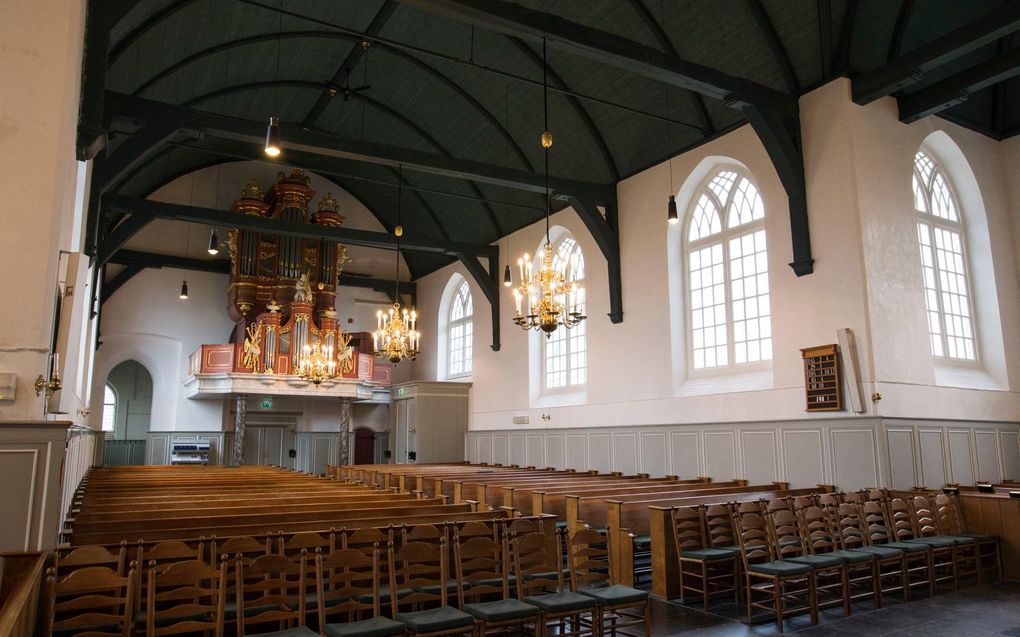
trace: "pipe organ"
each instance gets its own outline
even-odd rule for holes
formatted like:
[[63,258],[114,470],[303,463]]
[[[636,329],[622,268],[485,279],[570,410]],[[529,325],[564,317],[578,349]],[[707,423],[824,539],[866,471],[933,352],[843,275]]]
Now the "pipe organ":
[[[353,356],[348,346],[349,338],[338,325],[335,310],[336,290],[339,276],[348,259],[343,245],[323,239],[308,239],[235,229],[228,234],[231,265],[227,312],[235,324],[234,343],[245,343],[244,366],[256,373],[295,374],[308,366],[312,352],[318,361],[325,355],[327,364],[335,366],[336,376],[353,372]],[[339,227],[345,219],[330,192],[320,199],[314,213],[309,211],[309,205],[316,193],[310,187],[310,179],[298,168],[288,175],[280,171],[276,183],[264,193],[253,178],[230,207],[237,214],[252,215],[292,223]]]

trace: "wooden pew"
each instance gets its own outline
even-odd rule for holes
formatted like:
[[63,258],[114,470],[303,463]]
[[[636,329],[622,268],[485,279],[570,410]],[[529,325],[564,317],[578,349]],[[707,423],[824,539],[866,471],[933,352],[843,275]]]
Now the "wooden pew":
[[[535,494],[533,512],[540,506],[543,513],[558,515],[572,531],[584,525],[596,528],[606,528],[606,510],[605,503],[607,499],[626,501],[632,500],[637,501],[659,498],[666,498],[718,493],[748,488],[745,480],[735,480],[729,482],[684,484],[654,488],[643,487],[631,490],[610,489],[605,492],[593,490],[580,493]],[[758,485],[755,489],[774,488],[774,485]]]
[[[1009,581],[1020,581],[1020,498],[1012,498],[1008,494],[994,493],[962,492],[957,496],[965,531],[969,532],[995,534],[1000,537],[1003,572],[1003,578]],[[1020,490],[1020,485],[1011,490]]]
[[39,608],[45,605],[40,603],[44,574],[48,553],[31,552],[33,553],[0,553],[0,631],[0,635],[7,637],[31,637],[35,635]]
[[[496,511],[470,511],[470,506],[465,505],[444,505],[442,512],[436,512],[398,515],[387,515],[380,511],[376,517],[351,518],[338,519],[333,517],[317,520],[274,524],[269,528],[275,532],[286,532],[309,531],[343,526],[349,529],[383,527],[393,524],[437,524],[454,521],[461,522],[475,520],[490,520],[501,515],[505,517],[513,517],[514,512],[506,510]],[[132,542],[142,539],[150,541],[156,541],[206,536],[226,537],[264,534],[269,530],[265,524],[258,523],[246,525],[229,525],[214,527],[147,531],[144,537],[124,538],[116,534],[101,533],[75,534],[71,539],[71,546],[77,546],[87,544],[117,544],[122,538]]]
[[[486,480],[477,482],[461,482],[459,491],[462,497],[470,498],[488,506],[513,506],[522,510],[531,510],[532,492],[575,487],[582,490],[590,486],[594,488],[603,488],[641,484],[681,484],[689,481],[679,481],[675,477],[657,478],[653,479],[644,474],[633,476],[589,475],[576,474],[553,479],[544,478],[534,479],[517,479],[511,478]],[[455,502],[459,490],[455,488],[454,493]]]

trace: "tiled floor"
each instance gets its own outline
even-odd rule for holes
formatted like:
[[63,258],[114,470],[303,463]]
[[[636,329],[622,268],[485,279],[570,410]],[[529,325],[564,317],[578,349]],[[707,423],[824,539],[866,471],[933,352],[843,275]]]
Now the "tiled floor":
[[[883,608],[875,609],[869,604],[854,604],[852,617],[843,617],[841,608],[832,608],[822,611],[819,624],[813,627],[806,615],[787,619],[784,632],[802,637],[830,635],[834,637],[876,637],[886,635],[936,637],[1020,637],[1020,584],[1001,583],[984,586],[972,586],[955,593],[944,593],[932,598],[918,598],[908,604],[892,596],[885,598]],[[743,622],[743,609],[720,601],[713,603],[712,613],[702,613],[699,602],[697,609],[670,602],[654,601],[653,606],[653,637],[716,637],[773,636],[778,634],[773,621],[750,625]]]

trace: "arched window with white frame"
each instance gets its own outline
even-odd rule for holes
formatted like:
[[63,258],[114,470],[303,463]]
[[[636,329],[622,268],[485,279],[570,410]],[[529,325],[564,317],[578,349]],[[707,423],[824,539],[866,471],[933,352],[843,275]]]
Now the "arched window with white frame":
[[922,150],[915,154],[912,183],[917,221],[917,234],[920,253],[928,329],[932,356],[961,361],[977,361],[977,353],[964,230],[960,207],[949,179],[931,155]]
[[102,431],[107,432],[114,432],[116,420],[116,395],[111,385],[105,385],[104,394],[102,422]]
[[695,194],[687,218],[684,246],[688,309],[688,368],[694,371],[766,362],[772,360],[772,336],[764,203],[755,184],[747,173],[735,167],[726,166],[714,171]]
[[[571,329],[560,326],[547,338],[542,338],[543,350],[542,386],[544,391],[559,391],[585,387],[587,380],[587,355],[586,322],[582,321]],[[553,267],[564,272],[568,281],[577,281],[578,288],[574,298],[577,313],[585,314],[585,294],[583,285],[584,273],[584,259],[580,246],[573,237],[565,236],[556,246],[553,253]]]
[[473,329],[473,308],[472,297],[467,280],[461,280],[450,304],[447,326],[447,378],[456,378],[470,375],[472,371]]

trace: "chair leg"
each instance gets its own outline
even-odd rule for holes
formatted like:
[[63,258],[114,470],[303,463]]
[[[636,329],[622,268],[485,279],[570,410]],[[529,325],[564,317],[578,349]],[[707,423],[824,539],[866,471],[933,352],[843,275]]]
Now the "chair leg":
[[708,611],[709,601],[708,566],[708,561],[701,561],[701,577],[703,593],[703,609],[706,613]]
[[774,609],[776,617],[776,623],[778,632],[783,633],[783,606],[782,602],[785,591],[784,581],[780,578],[777,578],[774,583],[773,589],[774,605]]
[[882,595],[881,572],[881,566],[878,559],[873,560],[872,575],[874,597],[876,609],[882,607]]
[[817,588],[817,579],[814,572],[811,572],[808,576],[808,593],[810,614],[812,624],[818,624],[818,611]]

